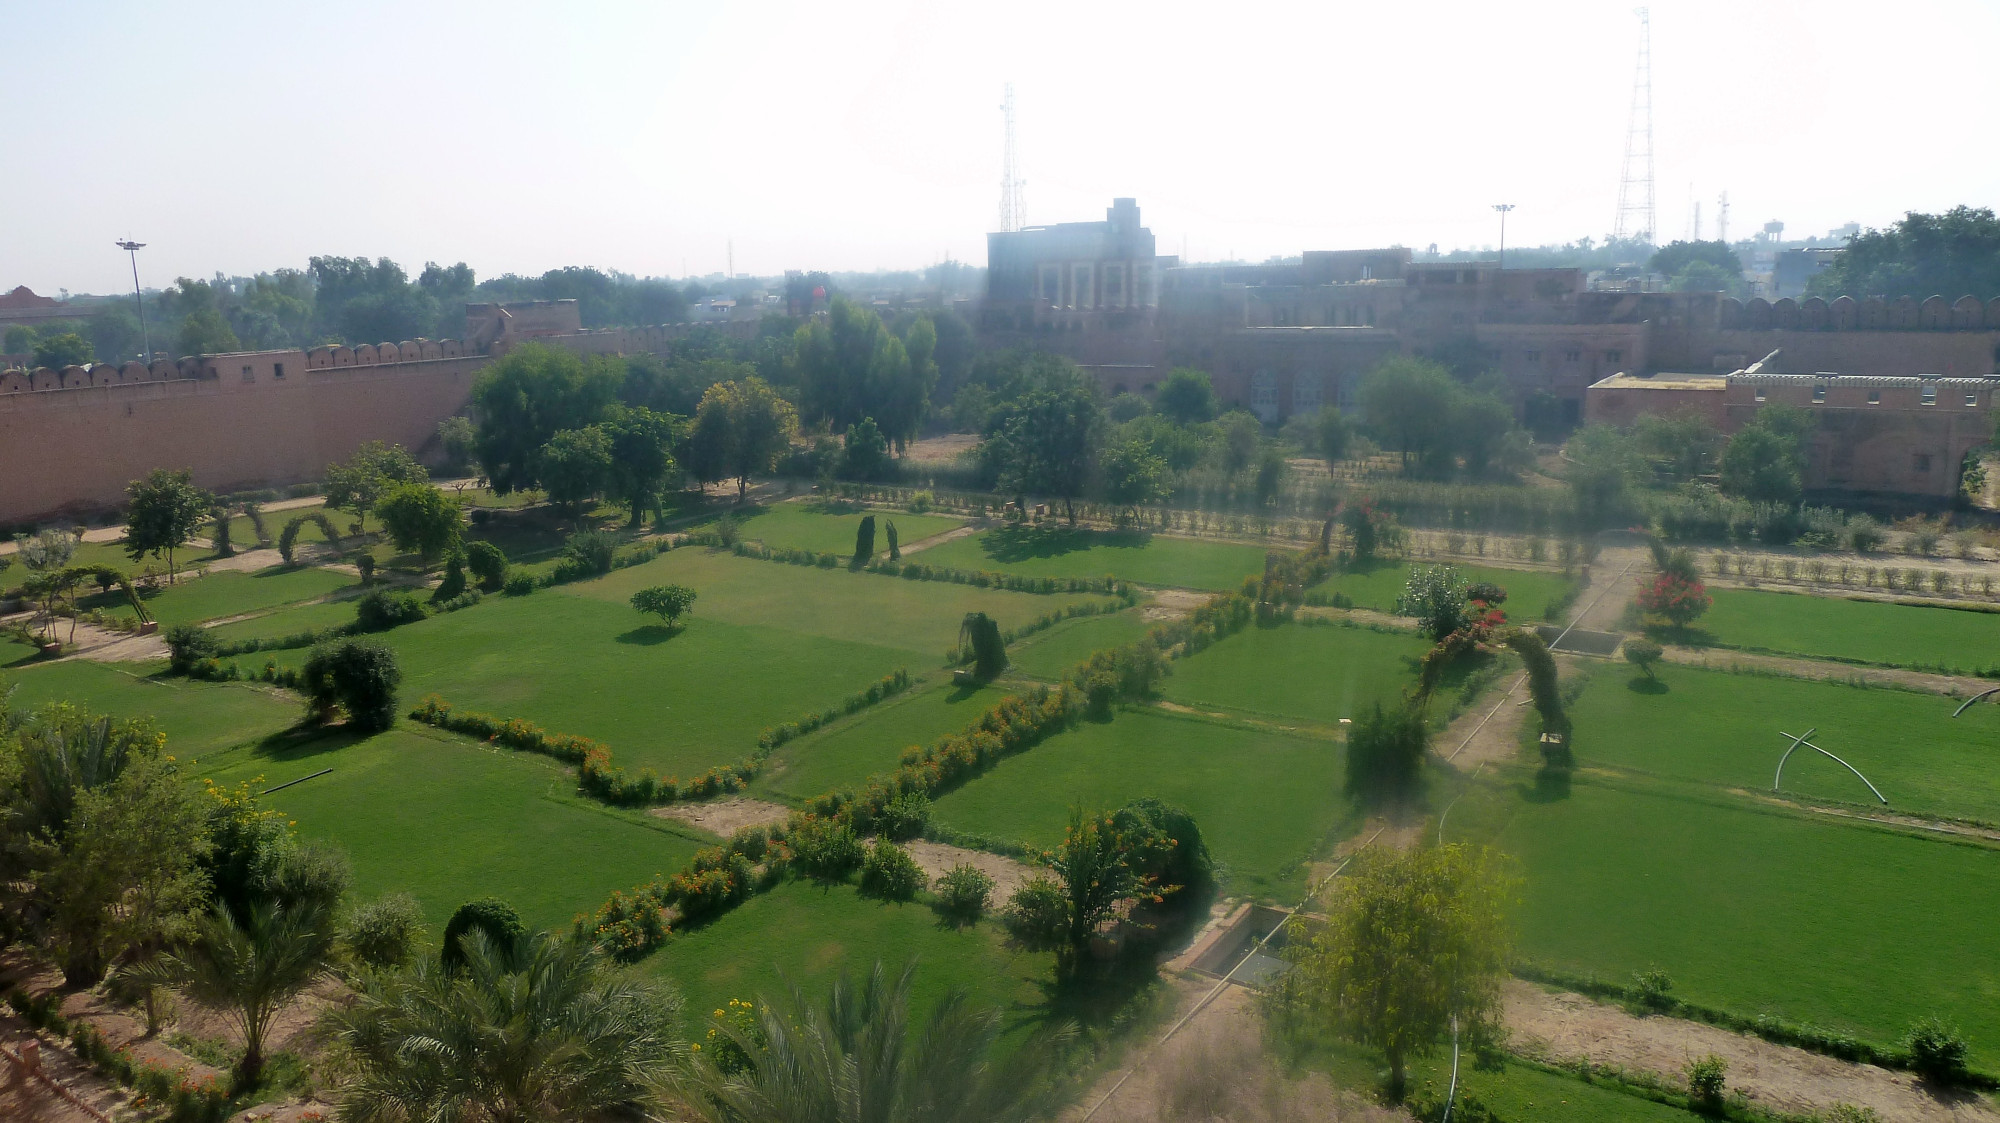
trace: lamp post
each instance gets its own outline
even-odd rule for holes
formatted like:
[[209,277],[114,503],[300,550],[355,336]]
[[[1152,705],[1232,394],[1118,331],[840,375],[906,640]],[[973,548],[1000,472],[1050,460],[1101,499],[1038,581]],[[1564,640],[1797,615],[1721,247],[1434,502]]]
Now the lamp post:
[[1499,268],[1504,271],[1505,235],[1505,225],[1507,213],[1514,209],[1514,204],[1496,204],[1491,208],[1500,214]]
[[144,360],[150,366],[154,359],[144,315],[143,302],[136,265],[136,251],[144,247],[145,243],[140,243],[128,238],[114,243],[118,247],[127,251],[131,260],[135,289],[135,300],[142,329],[142,338],[145,349]]

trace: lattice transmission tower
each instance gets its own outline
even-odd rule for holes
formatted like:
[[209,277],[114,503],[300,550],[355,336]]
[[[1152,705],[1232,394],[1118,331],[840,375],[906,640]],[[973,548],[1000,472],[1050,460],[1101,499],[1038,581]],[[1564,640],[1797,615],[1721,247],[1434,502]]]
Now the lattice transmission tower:
[[1616,219],[1613,230],[1614,239],[1634,238],[1650,244],[1656,234],[1653,138],[1651,103],[1651,66],[1649,8],[1641,7],[1636,10],[1640,27],[1640,37]]
[[1004,123],[1004,147],[999,214],[999,230],[1004,231],[1019,231],[1025,224],[1024,181],[1019,178],[1017,157],[1014,97],[1012,83],[1007,83],[1004,88],[1004,99],[1000,107]]

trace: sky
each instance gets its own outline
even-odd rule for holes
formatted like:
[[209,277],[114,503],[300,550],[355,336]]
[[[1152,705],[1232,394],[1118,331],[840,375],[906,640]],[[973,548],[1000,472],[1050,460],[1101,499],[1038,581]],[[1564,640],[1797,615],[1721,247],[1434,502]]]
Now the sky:
[[[1606,236],[1615,218],[1638,42],[1638,19],[1629,3],[1559,0],[1464,3],[972,3],[614,2],[64,3],[0,0],[8,47],[0,112],[0,289],[115,293],[132,283],[118,237],[138,238],[145,283],[301,266],[314,254],[389,256],[416,273],[426,261],[470,263],[480,277],[576,264],[670,277],[736,271],[917,269],[948,258],[980,265],[999,210],[1003,85],[1013,83],[1028,222],[1098,220],[1114,196],[1135,196],[1163,254],[1252,261],[1313,248],[1481,246],[1499,239],[1494,203],[1511,203],[1509,245]],[[2000,198],[2000,168],[1986,135],[1999,83],[2000,2],[1908,0],[1889,6],[1831,0],[1655,0],[1651,7],[1657,229],[1663,240],[1688,236],[1694,198],[1713,238],[1717,194],[1729,192],[1734,236],[1781,219],[1790,238]]]

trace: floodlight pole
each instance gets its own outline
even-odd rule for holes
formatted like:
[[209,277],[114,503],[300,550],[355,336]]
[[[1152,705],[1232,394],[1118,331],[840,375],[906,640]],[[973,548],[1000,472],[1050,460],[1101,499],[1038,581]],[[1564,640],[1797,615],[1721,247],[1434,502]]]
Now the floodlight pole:
[[130,257],[135,288],[135,300],[142,329],[142,340],[145,348],[144,359],[149,366],[153,360],[153,354],[150,344],[149,334],[144,316],[143,299],[136,267],[136,251],[146,245],[127,238],[113,243],[120,248],[125,249]]
[[1504,271],[1505,233],[1505,225],[1507,214],[1514,208],[1515,204],[1496,204],[1491,207],[1500,214],[1499,268]]

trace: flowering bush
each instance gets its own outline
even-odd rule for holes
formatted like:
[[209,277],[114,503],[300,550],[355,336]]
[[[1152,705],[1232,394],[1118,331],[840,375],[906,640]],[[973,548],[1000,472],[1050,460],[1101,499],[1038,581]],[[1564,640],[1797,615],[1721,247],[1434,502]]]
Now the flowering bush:
[[1654,622],[1685,628],[1712,606],[1712,599],[1699,579],[1676,573],[1661,573],[1638,594],[1638,605],[1643,615]]

